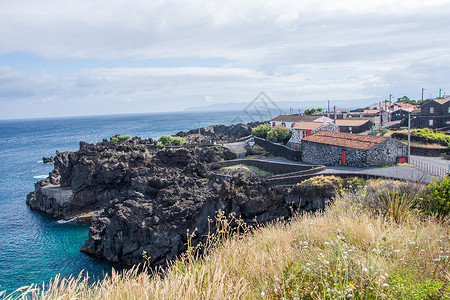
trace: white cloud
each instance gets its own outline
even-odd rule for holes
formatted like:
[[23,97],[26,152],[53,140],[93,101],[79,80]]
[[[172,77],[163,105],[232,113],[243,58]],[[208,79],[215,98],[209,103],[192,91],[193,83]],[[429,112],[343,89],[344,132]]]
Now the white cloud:
[[[43,66],[43,73],[32,74],[4,63],[0,71],[0,98],[3,103],[21,100],[39,104],[44,98],[46,103],[59,102],[67,104],[85,102],[98,111],[105,105],[140,111],[144,109],[161,110],[197,106],[205,102],[215,103],[251,99],[262,89],[280,100],[341,99],[382,96],[391,93],[402,93],[426,87],[445,87],[450,61],[450,41],[447,37],[450,24],[450,1],[440,0],[423,1],[379,0],[373,1],[335,0],[209,1],[192,0],[178,1],[94,1],[66,0],[56,1],[0,1],[0,56],[12,53],[30,53],[40,57],[63,60],[73,58],[97,61],[97,66],[74,71],[67,75],[54,74]],[[177,59],[179,65],[163,65],[156,67],[122,67],[98,68],[102,61],[126,59],[145,62],[150,59],[172,59]],[[219,60],[223,65],[205,66],[190,62],[192,58]]]

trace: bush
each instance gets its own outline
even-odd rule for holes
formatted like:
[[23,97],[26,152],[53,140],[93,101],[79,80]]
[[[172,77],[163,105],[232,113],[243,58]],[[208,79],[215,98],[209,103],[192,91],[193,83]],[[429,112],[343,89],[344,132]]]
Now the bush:
[[415,203],[416,207],[426,214],[437,214],[441,216],[445,216],[449,214],[450,210],[450,176],[445,176],[438,179],[436,179],[431,183],[423,191],[420,196],[415,199]]
[[126,141],[127,140],[131,138],[129,135],[121,136],[120,134],[116,134],[116,135],[110,138],[110,141],[116,144],[120,142]]
[[180,137],[166,136],[161,136],[158,140],[157,146],[165,146],[170,144],[179,145],[184,143],[185,139]]
[[281,126],[275,126],[277,127],[271,129],[267,134],[267,140],[274,142],[278,142],[287,143],[291,137],[292,133],[288,128]]
[[267,134],[270,130],[271,129],[269,124],[267,122],[266,124],[262,124],[252,129],[252,135],[258,137],[265,139],[267,138]]
[[431,142],[436,141],[444,142],[445,143],[449,144],[450,142],[450,135],[446,134],[442,132],[430,130],[429,128],[426,128],[422,129],[415,129],[411,131],[411,135],[416,136],[420,136],[425,138]]

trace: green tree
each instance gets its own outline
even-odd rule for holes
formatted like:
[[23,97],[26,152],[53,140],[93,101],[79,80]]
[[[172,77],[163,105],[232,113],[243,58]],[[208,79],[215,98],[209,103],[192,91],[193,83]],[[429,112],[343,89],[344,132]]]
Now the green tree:
[[312,115],[316,112],[322,112],[323,109],[321,108],[312,108],[310,109],[306,109],[304,112],[305,115]]
[[269,124],[267,123],[259,125],[258,126],[252,129],[252,135],[258,137],[265,139],[267,138],[267,134],[270,130],[271,129]]
[[267,134],[267,140],[274,142],[278,142],[287,143],[291,137],[292,133],[288,128],[281,126],[275,126],[277,127],[271,129]]
[[412,100],[408,97],[406,96],[402,96],[404,97],[398,98],[397,99],[396,103],[406,103],[414,105],[418,104],[419,103],[415,100]]

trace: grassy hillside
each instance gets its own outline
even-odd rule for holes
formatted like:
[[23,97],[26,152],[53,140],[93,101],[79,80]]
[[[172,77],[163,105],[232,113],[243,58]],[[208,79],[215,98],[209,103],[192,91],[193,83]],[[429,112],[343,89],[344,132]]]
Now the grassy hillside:
[[219,213],[216,220],[221,226],[218,234],[208,238],[206,255],[198,255],[194,248],[165,271],[163,276],[153,275],[133,269],[122,274],[115,273],[96,285],[90,287],[84,277],[65,279],[56,278],[51,286],[43,291],[32,287],[9,297],[29,295],[42,299],[447,299],[450,295],[449,282],[450,278],[449,267],[450,233],[448,216],[426,215],[409,200],[421,194],[419,185],[378,180],[358,185],[350,189],[341,189],[332,206],[322,213],[298,215],[290,221],[283,220],[251,230],[237,220],[238,227],[232,230],[228,219]]

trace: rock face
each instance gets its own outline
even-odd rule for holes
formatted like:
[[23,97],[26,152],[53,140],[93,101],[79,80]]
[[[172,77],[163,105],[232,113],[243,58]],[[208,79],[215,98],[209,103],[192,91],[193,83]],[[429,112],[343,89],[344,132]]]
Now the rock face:
[[[197,232],[191,243],[195,246],[209,230],[215,231],[214,224],[209,228],[208,218],[212,220],[219,209],[227,215],[233,212],[248,224],[262,223],[282,217],[289,217],[293,211],[300,209],[311,210],[322,208],[332,195],[332,189],[327,196],[321,191],[314,190],[314,186],[308,186],[306,190],[300,186],[292,188],[280,187],[269,187],[264,179],[257,176],[248,174],[232,177],[216,176],[212,173],[203,174],[187,172],[191,175],[183,180],[174,180],[148,181],[140,187],[140,191],[133,192],[123,199],[116,199],[108,204],[105,215],[93,218],[88,240],[82,248],[84,252],[104,257],[109,261],[130,264],[143,263],[143,252],[147,255],[152,265],[162,265],[186,250],[187,232]],[[181,179],[185,176],[187,169],[180,169]]]
[[80,151],[59,153],[55,158],[55,170],[49,174],[49,178],[37,182],[35,191],[27,196],[27,202],[31,208],[49,213],[67,217],[88,211],[104,209],[104,214],[92,216],[89,237],[81,251],[104,258],[111,262],[131,264],[144,262],[143,253],[147,255],[152,265],[162,265],[186,250],[187,232],[196,232],[196,236],[192,240],[192,245],[199,243],[209,230],[215,231],[214,225],[209,229],[208,219],[213,218],[218,210],[222,210],[226,215],[234,213],[248,224],[262,223],[282,217],[289,217],[294,210],[313,210],[323,208],[332,195],[330,191],[317,190],[314,186],[276,187],[269,186],[266,179],[250,172],[227,175],[220,175],[218,162],[235,158],[236,154],[225,148],[217,146],[207,147],[165,148],[158,147],[153,140],[134,139],[116,144],[106,141],[93,145],[80,142]]
[[213,142],[227,142],[242,138],[251,135],[252,128],[263,123],[264,122],[253,122],[246,124],[239,124],[227,126],[223,125],[215,125],[204,127],[186,132],[181,131],[176,134],[176,136],[183,137],[188,141]]

